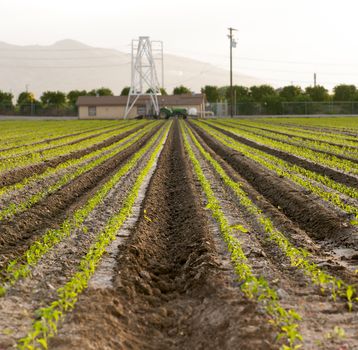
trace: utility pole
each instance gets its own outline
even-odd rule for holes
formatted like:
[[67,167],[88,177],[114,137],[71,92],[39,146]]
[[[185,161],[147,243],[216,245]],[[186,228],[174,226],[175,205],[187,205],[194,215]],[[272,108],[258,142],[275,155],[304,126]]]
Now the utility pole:
[[317,76],[315,72],[314,74],[314,87],[316,87],[317,81]]
[[238,30],[231,27],[229,29],[228,27],[229,33],[228,37],[230,40],[230,113],[231,119],[233,116],[233,103],[234,99],[233,88],[233,81],[232,62],[232,50],[233,46],[235,49],[236,45],[236,42],[234,38],[233,40],[233,31],[237,31]]

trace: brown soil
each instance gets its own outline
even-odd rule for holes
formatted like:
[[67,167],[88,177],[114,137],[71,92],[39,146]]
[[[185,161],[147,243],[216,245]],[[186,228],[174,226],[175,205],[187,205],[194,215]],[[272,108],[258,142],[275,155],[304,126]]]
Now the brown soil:
[[50,341],[50,348],[57,349],[217,349],[274,349],[274,331],[269,324],[267,318],[255,304],[245,299],[237,287],[233,286],[231,270],[226,267],[227,263],[215,241],[208,219],[208,214],[204,209],[204,204],[183,150],[183,146],[177,123],[175,123],[164,149],[146,195],[139,220],[127,244],[123,246],[118,257],[118,269],[113,277],[113,289],[89,289],[81,298],[74,312],[68,316],[60,334]]
[[191,124],[208,146],[212,149],[228,163],[260,193],[271,203],[275,206],[282,208],[283,213],[293,221],[297,223],[303,230],[308,231],[313,238],[321,240],[325,239],[341,243],[352,235],[352,228],[348,227],[348,219],[346,215],[340,215],[336,212],[319,204],[314,196],[305,193],[291,182],[275,174],[259,164],[239,153],[220,143],[201,129],[195,125]]
[[[9,288],[5,296],[0,299],[0,349],[15,348],[18,340],[27,334],[31,325],[33,316],[38,308],[50,303],[57,297],[57,289],[63,286],[77,271],[81,260],[107,223],[110,218],[120,208],[139,174],[148,161],[153,149],[149,149],[145,153],[127,174],[120,179],[112,188],[105,197],[86,218],[81,226],[73,229],[71,233],[45,255],[31,270],[31,276],[19,280]],[[1,335],[1,329],[10,329],[14,331]],[[160,144],[157,138],[155,145]],[[108,273],[108,277],[112,277],[112,273]]]
[[136,131],[144,127],[144,124],[138,127],[126,132],[110,138],[100,143],[94,145],[90,147],[57,157],[41,163],[20,168],[9,171],[0,175],[0,186],[5,186],[12,185],[21,181],[25,178],[30,176],[36,173],[40,174],[44,172],[47,168],[51,167],[55,167],[60,164],[70,159],[80,158],[87,154],[95,151],[101,148],[106,147],[126,137]]
[[[303,349],[315,349],[337,350],[344,346],[350,349],[355,349],[357,345],[356,329],[358,320],[355,312],[349,312],[343,299],[338,298],[334,303],[328,294],[324,295],[301,270],[291,266],[290,259],[280,250],[276,244],[269,239],[263,227],[259,224],[256,216],[251,214],[241,204],[234,192],[224,184],[220,176],[201,154],[193,144],[192,146],[198,160],[230,225],[241,224],[249,231],[245,234],[239,233],[237,237],[247,258],[247,263],[253,268],[253,272],[257,277],[262,276],[268,281],[269,285],[274,287],[279,298],[281,306],[288,308],[293,308],[301,315],[302,320],[298,322],[300,331],[303,337]],[[284,225],[290,230],[282,230],[283,234],[290,236],[293,232],[296,239],[301,239],[301,246],[311,245],[316,249],[310,259],[319,264],[324,270],[328,266],[332,266],[333,274],[349,283],[356,284],[358,280],[352,272],[348,271],[332,256],[320,250],[318,245],[311,241],[305,232],[299,229],[291,222],[291,227]],[[344,338],[328,339],[326,334],[331,331],[337,326],[342,327],[346,332]],[[236,179],[245,185],[245,190],[249,189],[251,186],[236,174]],[[273,207],[272,210],[265,211],[265,215],[274,213]],[[254,194],[254,189],[251,188],[250,194]]]
[[159,126],[152,130],[138,141],[122,152],[112,157],[99,166],[83,174],[62,188],[37,203],[27,211],[19,214],[9,221],[4,221],[0,223],[0,230],[2,234],[0,238],[0,245],[1,267],[7,261],[22,254],[28,248],[30,244],[42,234],[44,230],[56,227],[64,220],[66,216],[72,213],[94,194],[98,187],[102,185],[118,168],[122,164],[133,154],[150,139],[159,128]]
[[[342,267],[342,261],[335,258],[331,248],[331,241],[321,241],[317,245],[307,234],[307,233],[291,220],[278,208],[266,199],[247,181],[241,176],[222,158],[213,151],[202,139],[195,130],[191,129],[205,150],[220,164],[231,179],[240,184],[244,191],[255,205],[272,220],[276,228],[284,232],[287,238],[297,247],[303,248],[312,253],[311,260],[326,270],[331,274],[353,285],[357,285],[358,281],[358,276],[351,273]],[[227,188],[238,207],[243,211],[247,210],[241,204],[234,192]],[[257,225],[256,218],[247,216],[245,220],[250,220],[256,230],[261,231],[261,227]],[[282,254],[277,251],[267,252],[266,257],[275,259]],[[350,265],[355,266],[356,262],[353,255],[353,259],[348,257],[344,259],[344,265]],[[264,245],[272,245],[269,240],[262,239]],[[343,241],[342,249],[347,245],[347,241]],[[220,181],[219,175],[216,174],[218,181]],[[337,246],[338,243],[333,246]]]
[[257,143],[224,130],[218,127],[210,125],[215,129],[228,136],[244,144],[249,146],[260,150],[284,160],[302,167],[307,169],[321,174],[327,176],[333,180],[355,188],[358,188],[358,178],[321,165],[309,161],[288,153],[263,145]]

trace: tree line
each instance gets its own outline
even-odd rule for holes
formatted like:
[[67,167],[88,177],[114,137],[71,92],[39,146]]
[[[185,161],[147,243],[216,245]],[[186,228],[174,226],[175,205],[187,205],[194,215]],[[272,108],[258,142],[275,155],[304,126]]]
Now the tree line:
[[[232,94],[229,86],[220,87],[211,85],[207,85],[202,88],[201,92],[206,94],[207,101],[211,103],[225,102],[237,104],[244,103],[260,103],[264,105],[273,113],[278,113],[282,102],[318,102],[341,101],[358,101],[358,88],[354,85],[343,84],[335,86],[332,93],[329,93],[328,89],[320,85],[307,87],[303,90],[300,86],[290,85],[276,89],[270,85],[264,84],[262,85],[247,87],[234,85]],[[35,111],[37,115],[40,111],[47,112],[50,110],[58,110],[64,112],[77,112],[76,102],[79,96],[112,96],[114,95],[111,89],[104,87],[91,90],[73,90],[67,93],[59,91],[45,91],[37,100],[33,93],[27,91],[20,93],[15,103],[13,93],[0,91],[0,112],[15,112],[27,114]],[[193,93],[188,87],[181,85],[174,88],[172,93],[175,95]],[[129,94],[130,87],[124,87],[120,95],[125,96]],[[161,89],[161,95],[167,95],[166,89]],[[231,95],[234,96],[234,101],[231,101]]]
[[[14,96],[12,93],[6,92],[0,90],[0,113],[9,112],[29,114],[27,113],[41,114],[41,112],[56,111],[61,113],[77,112],[77,108],[76,103],[79,96],[113,96],[114,94],[112,90],[106,87],[102,87],[98,89],[86,90],[72,90],[67,93],[59,91],[45,91],[38,100],[32,92],[25,91],[20,93],[15,102],[14,101]],[[190,89],[183,86],[179,86],[173,89],[173,94],[182,94],[191,93]],[[129,93],[130,87],[124,87],[121,92],[120,96],[127,96]],[[168,95],[165,89],[161,88],[161,95]]]
[[[270,102],[274,101],[279,102],[316,102],[339,101],[358,101],[358,90],[356,86],[343,84],[335,86],[331,95],[327,89],[320,85],[307,87],[303,90],[300,86],[290,85],[276,89],[269,85],[264,84],[257,86],[247,87],[235,85],[233,89],[234,102]],[[200,90],[206,94],[208,102],[231,102],[231,92],[229,86],[220,87],[207,85]]]

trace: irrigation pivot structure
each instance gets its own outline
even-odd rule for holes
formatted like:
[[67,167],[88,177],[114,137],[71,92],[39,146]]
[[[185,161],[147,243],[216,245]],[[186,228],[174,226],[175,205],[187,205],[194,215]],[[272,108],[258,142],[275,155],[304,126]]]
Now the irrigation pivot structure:
[[160,95],[160,86],[155,61],[157,60],[161,61],[161,70],[162,86],[164,83],[163,60],[163,43],[160,41],[151,41],[149,36],[140,36],[138,40],[132,40],[132,54],[131,77],[131,87],[128,96],[125,114],[125,119],[141,95],[150,96],[151,105],[150,108],[154,115],[159,115],[159,110],[158,95]]

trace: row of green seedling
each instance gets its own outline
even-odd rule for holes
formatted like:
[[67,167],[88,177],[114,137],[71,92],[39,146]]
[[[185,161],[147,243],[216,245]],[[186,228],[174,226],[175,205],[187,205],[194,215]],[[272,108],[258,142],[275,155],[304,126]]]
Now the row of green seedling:
[[276,229],[271,219],[262,212],[251,200],[245,191],[242,189],[240,184],[231,179],[220,165],[201,145],[190,129],[188,131],[193,142],[203,156],[211,165],[220,177],[226,186],[232,190],[239,200],[240,204],[252,215],[262,228],[272,242],[274,242],[281,251],[289,260],[292,266],[302,271],[310,279],[313,284],[319,287],[322,293],[328,291],[334,300],[339,296],[347,300],[348,309],[351,310],[354,301],[358,301],[356,289],[352,286],[333,276],[323,271],[314,263],[310,260],[308,251],[304,249],[295,247],[286,237],[283,233]]
[[[72,158],[60,164],[55,167],[51,167],[47,168],[44,172],[40,174],[36,173],[29,177],[23,179],[22,181],[12,185],[4,186],[0,188],[0,197],[6,195],[7,195],[16,190],[20,190],[26,186],[37,181],[44,179],[60,171],[70,167],[80,165],[85,162],[109,151],[111,151],[119,145],[123,143],[123,139],[119,140],[119,141],[108,146],[87,154],[79,158]],[[122,133],[130,131],[138,127],[137,125],[131,125],[122,129]],[[130,137],[135,136],[140,130],[125,138],[127,141]]]
[[[248,298],[255,299],[261,303],[272,319],[274,323],[280,330],[277,338],[285,342],[281,349],[298,349],[301,345],[302,337],[298,329],[298,322],[301,318],[293,309],[287,310],[280,305],[276,291],[270,287],[267,281],[264,277],[256,277],[247,262],[247,258],[244,253],[240,243],[235,234],[237,228],[230,225],[224,214],[219,202],[214,193],[209,182],[206,178],[198,160],[195,155],[189,142],[187,134],[183,129],[183,123],[181,123],[181,129],[184,136],[184,145],[193,166],[194,171],[200,183],[208,203],[207,207],[218,224],[221,233],[227,245],[236,272],[241,282],[241,289]],[[239,231],[247,231],[244,227],[240,226]]]
[[230,121],[220,121],[223,125],[233,127],[239,131],[243,131],[253,135],[260,136],[277,141],[300,147],[303,146],[308,149],[314,151],[332,154],[338,157],[346,156],[356,160],[358,159],[358,148],[341,145],[333,145],[329,143],[323,141],[317,140],[312,140],[297,136],[290,136],[281,134],[275,131],[265,130],[258,128],[244,125],[240,124]]
[[[246,149],[259,155],[270,161],[274,164],[278,165],[282,168],[287,170],[290,172],[294,172],[302,175],[308,178],[343,194],[354,199],[358,199],[358,190],[356,189],[334,181],[327,176],[309,170],[292,163],[285,161],[280,158],[276,157],[252,147],[242,144],[242,147],[246,147]],[[231,137],[230,139],[234,141]]]
[[52,337],[57,333],[58,323],[63,319],[65,314],[73,309],[78,299],[78,295],[84,291],[87,287],[90,279],[94,273],[107,247],[116,237],[116,235],[126,220],[131,214],[133,206],[137,197],[142,184],[153,166],[167,136],[170,124],[168,123],[158,145],[154,149],[147,164],[140,173],[119,211],[111,217],[105,227],[99,234],[95,242],[92,244],[87,253],[81,260],[77,271],[69,281],[62,287],[57,290],[57,300],[53,301],[49,306],[39,309],[36,313],[38,320],[33,323],[31,331],[23,338],[19,342],[19,348],[28,350],[33,349],[48,349],[48,339]]
[[358,174],[358,164],[345,159],[341,159],[333,155],[319,153],[311,150],[304,147],[296,146],[281,142],[271,139],[249,133],[242,130],[238,131],[236,128],[225,126],[216,122],[208,122],[207,123],[218,127],[223,130],[230,132],[236,135],[241,136],[247,139],[272,148],[291,154],[304,158],[319,164],[333,168],[338,169],[347,173]]
[[6,124],[2,123],[0,143],[0,149],[4,148],[19,147],[42,141],[64,136],[74,133],[91,130],[96,128],[111,127],[115,126],[119,122],[112,122],[108,123],[108,121],[98,121],[94,123],[89,123],[82,120],[80,123],[74,124],[70,121],[63,122],[63,121],[39,123],[38,121],[30,122],[28,121],[25,123],[21,121],[22,128],[18,128],[16,124],[12,121],[9,125],[8,121]]
[[116,130],[105,134],[81,141],[75,144],[69,145],[64,145],[60,147],[46,150],[39,152],[30,153],[25,155],[21,155],[17,157],[13,158],[8,158],[0,160],[0,172],[8,171],[12,169],[30,165],[38,164],[56,157],[62,156],[67,154],[85,149],[96,144],[98,144],[106,140],[111,137],[116,136],[120,133]]
[[[348,214],[355,215],[356,219],[351,220],[351,225],[357,225],[358,213],[358,209],[355,205],[348,204],[336,193],[328,191],[313,183],[311,181],[316,181],[336,191],[342,192],[352,198],[357,198],[357,190],[353,188],[338,183],[326,177],[295,165],[291,164],[280,159],[278,157],[272,156],[264,152],[243,144],[202,123],[195,123],[223,144],[243,154],[276,173],[277,175],[282,176],[311,191],[322,199],[346,212]],[[308,179],[303,178],[302,175],[308,178]]]
[[21,278],[27,277],[31,272],[32,268],[37,265],[40,259],[56,245],[61,242],[64,238],[68,237],[75,228],[82,228],[85,232],[87,227],[83,227],[84,221],[97,206],[101,203],[108,193],[122,177],[126,175],[137,163],[142,156],[151,148],[158,138],[163,129],[160,129],[150,140],[146,145],[137,152],[120,168],[116,174],[99,189],[94,196],[89,199],[85,205],[75,211],[71,218],[66,219],[61,225],[60,228],[48,230],[38,241],[34,242],[22,256],[9,262],[2,273],[2,275],[5,275],[4,282],[0,287],[0,295],[5,295],[7,290]]
[[[266,120],[274,124],[288,124],[291,126],[299,127],[310,128],[316,131],[321,131],[329,133],[337,133],[341,134],[344,132],[350,132],[358,134],[358,128],[357,119],[354,117],[343,117],[339,118],[335,117],[315,118],[293,117],[287,118],[265,118],[261,119],[262,121]],[[351,128],[347,128],[348,125]]]
[[[29,144],[13,149],[5,150],[0,150],[0,160],[4,158],[11,157],[15,157],[26,154],[32,152],[41,152],[48,149],[65,145],[71,142],[75,142],[81,139],[89,137],[94,137],[100,133],[107,133],[115,130],[119,131],[125,127],[126,127],[126,124],[120,124],[115,126],[107,127],[96,128],[76,133],[73,130],[71,134],[61,137],[62,138],[55,137],[54,140],[48,140],[45,142],[33,142]],[[128,127],[132,123],[128,123]]]
[[237,125],[268,130],[269,131],[274,132],[278,131],[289,135],[294,138],[295,137],[312,140],[318,140],[324,143],[332,143],[340,147],[348,147],[358,148],[358,140],[352,137],[346,140],[346,135],[341,135],[337,134],[335,135],[329,134],[322,132],[312,131],[302,128],[298,128],[286,127],[283,125],[278,126],[276,125],[258,121],[238,120],[234,120],[235,124]]
[[109,159],[128,148],[142,137],[153,128],[155,124],[150,124],[139,131],[122,139],[117,145],[114,150],[99,157],[82,166],[79,167],[72,172],[69,172],[65,174],[55,183],[47,187],[43,188],[38,192],[20,203],[12,203],[5,208],[0,210],[0,220],[9,219],[18,214],[28,209],[50,194],[53,193],[76,178],[100,165]]

